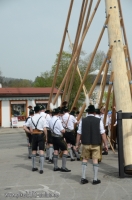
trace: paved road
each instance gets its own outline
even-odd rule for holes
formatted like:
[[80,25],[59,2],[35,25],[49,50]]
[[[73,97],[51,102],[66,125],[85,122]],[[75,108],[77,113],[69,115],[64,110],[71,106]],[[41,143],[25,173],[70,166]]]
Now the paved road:
[[[22,129],[18,128],[1,128],[0,131],[0,200],[8,200],[17,199],[32,200],[36,199],[43,200],[47,199],[68,200],[128,200],[132,200],[132,177],[128,176],[123,179],[118,178],[118,164],[117,159],[118,155],[110,151],[108,156],[104,156],[99,168],[98,178],[101,179],[101,184],[97,185],[92,185],[93,175],[93,169],[91,161],[88,165],[87,170],[87,176],[89,183],[85,185],[80,185],[81,165],[80,161],[71,162],[69,159],[67,162],[67,167],[72,170],[70,173],[53,172],[53,165],[45,163],[44,174],[40,174],[37,172],[31,172],[31,161],[27,157],[27,152],[26,139],[25,134]],[[37,158],[37,165],[39,168],[39,158]],[[61,160],[59,160],[59,165],[61,168]]]

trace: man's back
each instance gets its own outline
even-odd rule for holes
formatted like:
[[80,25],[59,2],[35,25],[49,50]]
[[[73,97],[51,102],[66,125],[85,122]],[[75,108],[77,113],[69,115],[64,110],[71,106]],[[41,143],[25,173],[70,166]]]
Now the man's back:
[[87,118],[82,119],[82,136],[81,141],[82,139],[82,144],[87,145],[100,145],[101,143],[100,127],[100,119],[95,117],[93,116],[95,115],[90,115],[86,117]]

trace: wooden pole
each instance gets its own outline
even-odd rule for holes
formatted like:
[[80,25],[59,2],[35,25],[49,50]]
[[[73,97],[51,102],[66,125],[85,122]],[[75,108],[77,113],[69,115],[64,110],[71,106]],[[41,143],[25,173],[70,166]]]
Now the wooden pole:
[[86,28],[82,38],[74,55],[69,66],[64,78],[63,79],[63,80],[60,86],[56,95],[54,99],[53,104],[55,104],[62,89],[62,87],[63,87],[65,82],[67,78],[67,76],[72,67],[73,64],[75,60],[78,55],[79,51],[84,40],[88,30],[90,26],[92,20],[95,14],[101,0],[98,0],[93,13],[89,22]]
[[[131,97],[130,88],[127,75],[126,64],[125,57],[123,49],[123,41],[120,23],[119,14],[118,1],[116,0],[105,0],[106,4],[106,9],[107,15],[110,14],[110,19],[108,25],[108,33],[109,37],[110,45],[113,45],[112,55],[111,58],[112,66],[112,70],[114,73],[114,84],[113,84],[115,96],[116,105],[117,111],[122,110],[122,112],[132,112],[132,102]],[[126,173],[132,173],[132,125],[132,121],[130,120],[123,120],[123,138],[124,158],[124,164],[125,168],[124,169]]]
[[[76,33],[76,35],[75,39],[72,53],[72,58],[77,48],[78,43],[79,39],[82,26],[83,22],[84,14],[85,8],[86,10],[85,6],[86,8],[85,4],[85,0],[83,0],[82,3],[80,14],[79,21],[78,20],[78,25]],[[74,72],[74,66],[76,62],[77,61],[75,61],[72,68],[71,69],[68,74],[67,79],[65,85],[64,91],[63,92],[62,101],[63,103],[64,99],[68,101],[68,98],[65,99],[67,92],[70,80],[71,80],[71,73]],[[88,1],[89,0],[86,0],[86,6],[88,2]]]
[[107,61],[108,60],[110,59],[111,55],[112,51],[111,53],[112,49],[112,46],[111,46],[108,51],[107,55],[104,61],[103,62],[98,74],[95,79],[93,84],[88,94],[89,98],[90,98],[96,86],[99,79],[104,68]]
[[[72,74],[70,83],[67,96],[68,101],[69,101],[72,90],[73,85],[76,71],[78,62],[79,60],[79,58],[82,46],[81,45],[80,51],[76,60],[74,68]],[[87,4],[85,4],[85,7],[83,15],[83,20],[84,18],[87,6]],[[85,23],[86,25],[88,23],[88,18],[86,18],[87,22],[86,20]],[[84,26],[83,30],[83,34],[84,33],[86,26]]]
[[76,104],[79,97],[80,93],[82,89],[82,87],[86,79],[92,63],[97,50],[99,45],[105,29],[107,22],[108,24],[109,17],[109,15],[105,21],[105,27],[104,25],[102,29],[96,45],[90,60],[89,62],[86,70],[81,84],[78,90],[76,97],[74,101],[71,109],[73,109],[73,106],[74,108]]
[[52,100],[53,91],[55,86],[58,72],[59,68],[59,66],[60,62],[63,49],[66,36],[66,32],[68,27],[69,22],[71,13],[74,0],[71,0],[70,6],[69,9],[67,18],[65,27],[62,41],[60,49],[60,54],[59,52],[58,60],[55,72],[54,77],[52,84],[52,86],[49,99],[47,107],[48,110],[50,106],[50,104]]
[[112,109],[111,123],[111,138],[110,136],[111,140],[111,143],[114,144],[113,141],[113,140],[116,141],[116,128],[118,127],[114,126],[114,125],[116,121],[116,110],[113,108],[117,105],[115,103],[115,99],[114,90],[113,92],[113,96]]
[[[77,71],[80,78],[80,83],[82,81],[82,77],[78,66],[77,64]],[[70,37],[68,30],[67,33],[69,40],[71,49],[73,49],[73,47]],[[83,89],[85,97],[86,97],[87,93],[87,89],[86,89],[85,85],[83,85]]]
[[131,97],[132,95],[132,85],[131,76],[131,72],[128,65],[128,53],[127,48],[128,47],[124,46],[124,51],[125,55],[126,63],[127,70],[128,78],[130,85]]
[[128,51],[128,57],[129,65],[131,72],[132,75],[132,66],[130,54],[129,49],[127,38],[126,33],[124,21],[123,16],[121,5],[120,0],[118,0],[118,4],[120,12],[121,20],[121,24],[123,28],[123,31],[125,43],[127,47]]
[[113,75],[114,75],[112,71],[110,78],[108,90],[106,103],[105,107],[104,120],[104,124],[106,124],[106,119],[108,111],[109,102],[110,100],[111,90],[113,86]]
[[102,89],[99,102],[99,109],[101,106],[103,97],[106,83],[107,75],[108,70],[109,66],[109,59],[106,64],[103,76],[102,87]]

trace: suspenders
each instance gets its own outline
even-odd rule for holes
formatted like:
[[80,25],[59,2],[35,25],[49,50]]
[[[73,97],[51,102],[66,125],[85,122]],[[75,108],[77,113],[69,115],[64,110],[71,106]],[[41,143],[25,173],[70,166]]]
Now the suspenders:
[[40,117],[39,118],[37,122],[35,126],[35,124],[32,119],[31,117],[31,119],[33,126],[34,124],[35,129],[33,130],[34,134],[37,133],[35,134],[42,132],[40,133],[44,132],[42,130],[38,130],[37,127],[39,121],[42,116]]

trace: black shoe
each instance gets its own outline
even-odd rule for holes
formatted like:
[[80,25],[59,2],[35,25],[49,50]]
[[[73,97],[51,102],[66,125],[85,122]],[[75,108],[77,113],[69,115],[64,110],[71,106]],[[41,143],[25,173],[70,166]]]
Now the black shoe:
[[104,155],[108,155],[108,152],[105,151],[101,154]]
[[53,171],[60,171],[62,170],[58,167],[59,168],[54,168]]
[[72,171],[66,168],[61,168],[60,171],[63,172],[70,172]]
[[46,160],[49,160],[49,157],[46,157]]
[[88,183],[88,180],[83,178],[81,180],[81,184],[85,184]]
[[36,156],[39,156],[38,152],[37,154],[36,152]]
[[32,171],[37,171],[39,169],[37,168],[32,168]]
[[28,156],[28,159],[31,159],[31,156]]
[[82,154],[79,152],[78,150],[78,154]]
[[49,159],[48,164],[53,164],[53,160],[51,159]]
[[75,161],[75,159],[71,159],[71,161]]
[[77,161],[80,161],[80,158],[77,158]]
[[41,171],[38,173],[43,174],[43,170],[39,170]]
[[68,156],[67,154],[67,158],[70,158],[69,154]]
[[93,180],[93,185],[100,184],[101,182],[101,181],[97,179],[98,180]]

